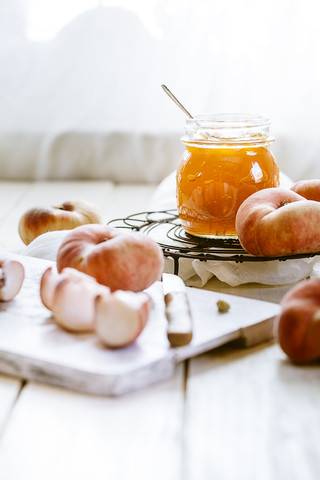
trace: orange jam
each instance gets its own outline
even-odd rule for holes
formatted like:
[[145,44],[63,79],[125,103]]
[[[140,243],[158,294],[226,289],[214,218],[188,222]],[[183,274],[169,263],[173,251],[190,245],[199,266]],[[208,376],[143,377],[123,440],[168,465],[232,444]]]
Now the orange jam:
[[[177,198],[178,214],[185,231],[195,236],[208,237],[227,237],[236,235],[235,224],[235,218],[238,208],[245,199],[256,191],[266,188],[279,186],[279,170],[268,145],[272,140],[265,132],[261,125],[261,118],[264,126],[266,121],[265,117],[260,117],[258,127],[251,117],[243,127],[244,120],[242,115],[237,121],[233,117],[232,124],[237,124],[232,128],[224,125],[231,121],[224,118],[219,126],[218,135],[216,126],[209,125],[206,118],[205,125],[201,125],[199,130],[200,117],[196,117],[196,126],[189,136],[183,138],[186,148],[177,169]],[[255,127],[249,127],[253,122]]]

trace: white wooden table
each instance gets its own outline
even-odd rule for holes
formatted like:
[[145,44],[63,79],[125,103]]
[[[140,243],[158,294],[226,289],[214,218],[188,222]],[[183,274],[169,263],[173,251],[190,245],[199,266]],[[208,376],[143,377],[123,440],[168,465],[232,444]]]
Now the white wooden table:
[[[275,343],[271,342],[248,349],[226,346],[183,363],[179,366],[171,379],[122,397],[114,398],[91,396],[31,382],[23,382],[0,374],[0,480],[80,480],[84,479],[105,480],[212,480],[315,480],[320,478],[320,366],[298,367],[291,364]],[[34,205],[79,198],[90,200],[101,209],[105,221],[146,209],[155,187],[143,185],[114,185],[108,182],[46,183],[16,183],[0,182],[0,247],[16,252],[23,247],[17,232],[18,220],[25,209]],[[209,288],[224,292],[270,301],[278,302],[288,288],[265,287],[256,285],[232,288],[212,279]]]

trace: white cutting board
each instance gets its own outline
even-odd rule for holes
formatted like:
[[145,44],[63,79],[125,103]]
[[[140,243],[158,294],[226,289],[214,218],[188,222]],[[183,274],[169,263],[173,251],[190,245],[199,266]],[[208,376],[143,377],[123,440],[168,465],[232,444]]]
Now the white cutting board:
[[[154,303],[150,319],[144,331],[134,344],[123,349],[111,350],[103,347],[93,334],[71,334],[56,326],[50,312],[42,305],[39,292],[40,279],[43,272],[52,262],[24,256],[10,255],[24,264],[26,276],[22,289],[13,301],[0,304],[0,371],[11,375],[99,395],[120,395],[143,387],[172,375],[178,362],[212,349],[234,340],[241,338],[246,346],[264,341],[272,337],[273,318],[280,312],[280,305],[229,295],[224,295],[201,289],[187,288],[194,322],[194,334],[192,342],[188,346],[172,349],[166,339],[166,322],[161,282],[157,282],[148,290],[153,299]],[[221,298],[227,300],[230,305],[229,313],[218,313],[216,302]]]

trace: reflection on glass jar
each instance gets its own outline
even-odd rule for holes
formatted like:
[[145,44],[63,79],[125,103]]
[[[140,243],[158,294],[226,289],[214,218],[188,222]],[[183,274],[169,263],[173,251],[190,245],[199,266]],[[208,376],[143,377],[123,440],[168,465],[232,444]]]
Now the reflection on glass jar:
[[266,188],[279,186],[279,170],[270,149],[270,143],[274,140],[269,134],[269,121],[265,116],[238,114],[200,115],[187,120],[186,133],[182,140],[186,148],[177,169],[177,198],[178,214],[184,228],[189,234],[206,237],[236,236],[235,219],[236,213],[241,203],[254,192]]

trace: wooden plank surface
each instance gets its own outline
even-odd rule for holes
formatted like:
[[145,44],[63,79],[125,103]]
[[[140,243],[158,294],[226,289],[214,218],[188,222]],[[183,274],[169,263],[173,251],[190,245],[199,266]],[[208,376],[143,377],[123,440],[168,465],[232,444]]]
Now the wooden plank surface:
[[[213,478],[239,480],[318,480],[320,469],[319,445],[320,441],[320,366],[298,367],[288,362],[276,344],[265,344],[245,351],[226,347],[189,361],[187,386],[184,391],[184,364],[179,367],[174,377],[162,383],[120,398],[94,397],[28,382],[15,402],[21,385],[18,381],[0,376],[0,478],[5,480],[82,479],[109,480],[138,479],[209,480]],[[18,215],[28,206],[49,199],[59,198],[67,199],[66,194],[86,192],[87,199],[98,202],[107,220],[145,210],[153,191],[153,186],[115,186],[106,182],[67,183],[55,182],[49,184],[2,182],[0,190],[0,245],[16,251],[22,247],[17,232]],[[232,289],[213,279],[212,288],[220,292],[232,293],[270,301],[279,301],[287,287],[266,287],[251,285]]]
[[227,347],[190,361],[186,398],[185,453],[185,465],[184,480],[207,480],[213,478],[228,480],[295,480],[302,479],[315,480],[319,478],[320,466],[319,446],[320,442],[320,371],[319,364],[301,368],[290,363],[277,345],[269,344],[242,351]]
[[10,413],[19,394],[21,387],[21,381],[2,375],[0,375],[0,440],[6,425],[9,418]]
[[140,184],[128,184],[126,185],[115,185],[112,194],[111,198],[109,198],[101,208],[103,209],[106,218],[109,220],[116,218],[123,218],[131,214],[149,210],[149,203],[156,187],[152,185]]
[[83,395],[31,383],[24,389],[16,406],[1,442],[0,455],[0,478],[14,480],[89,480],[120,480],[129,479],[176,480],[181,478],[183,415],[183,374],[181,366],[173,378],[154,387],[119,398],[105,398]]

